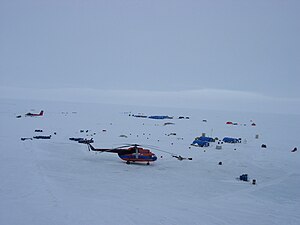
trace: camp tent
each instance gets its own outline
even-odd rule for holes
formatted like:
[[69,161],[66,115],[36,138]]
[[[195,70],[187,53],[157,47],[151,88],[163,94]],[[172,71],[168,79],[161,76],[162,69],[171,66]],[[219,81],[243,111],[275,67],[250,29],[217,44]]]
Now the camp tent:
[[239,143],[240,141],[240,139],[236,138],[228,137],[224,137],[223,140],[223,142],[228,143]]
[[214,142],[215,140],[211,137],[202,136],[195,139],[208,142]]
[[191,145],[202,147],[208,147],[209,146],[209,142],[200,140],[198,139],[199,140],[194,140],[192,144]]

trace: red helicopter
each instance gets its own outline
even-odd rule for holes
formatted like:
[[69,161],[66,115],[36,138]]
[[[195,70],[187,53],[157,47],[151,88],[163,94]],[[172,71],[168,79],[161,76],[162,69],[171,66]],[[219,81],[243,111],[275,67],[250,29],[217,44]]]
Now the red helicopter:
[[25,116],[37,117],[38,116],[43,116],[44,111],[42,109],[39,114],[35,113],[30,113],[30,112],[25,114]]
[[[151,162],[153,162],[157,160],[157,156],[149,150],[147,149],[142,148],[141,145],[135,144],[128,145],[117,147],[119,148],[105,149],[97,149],[93,147],[90,143],[86,143],[88,146],[89,150],[103,152],[117,153],[120,158],[125,161],[126,161],[126,164],[130,164],[132,162],[146,162],[148,166]],[[180,156],[174,155],[172,153],[165,151],[156,149],[160,151],[170,154],[179,160],[183,160],[187,159],[188,160],[192,160],[192,158],[185,158]]]

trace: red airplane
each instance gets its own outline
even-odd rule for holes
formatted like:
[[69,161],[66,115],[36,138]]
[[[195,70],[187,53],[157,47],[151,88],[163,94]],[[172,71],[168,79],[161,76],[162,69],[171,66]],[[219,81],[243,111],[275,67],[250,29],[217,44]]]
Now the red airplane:
[[30,112],[25,114],[25,116],[37,117],[38,116],[43,116],[44,111],[42,109],[39,114],[35,113],[30,113]]

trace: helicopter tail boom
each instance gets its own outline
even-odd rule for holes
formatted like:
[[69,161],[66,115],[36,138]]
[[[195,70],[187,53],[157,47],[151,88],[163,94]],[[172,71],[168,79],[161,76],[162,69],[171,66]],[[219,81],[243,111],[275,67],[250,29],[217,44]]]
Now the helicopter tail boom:
[[125,150],[121,149],[101,149],[95,148],[89,143],[87,143],[89,150],[101,152],[108,152],[115,153],[119,153]]

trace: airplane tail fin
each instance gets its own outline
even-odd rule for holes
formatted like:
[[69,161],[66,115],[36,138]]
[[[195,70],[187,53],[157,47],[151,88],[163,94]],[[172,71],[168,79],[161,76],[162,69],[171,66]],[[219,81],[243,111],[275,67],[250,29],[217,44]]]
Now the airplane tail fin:
[[39,114],[41,116],[43,116],[44,111],[42,109]]

